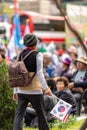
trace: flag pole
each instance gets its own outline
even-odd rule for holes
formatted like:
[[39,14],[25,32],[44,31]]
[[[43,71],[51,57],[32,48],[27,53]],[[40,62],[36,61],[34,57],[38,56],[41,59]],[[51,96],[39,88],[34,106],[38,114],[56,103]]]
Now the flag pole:
[[19,7],[18,0],[14,0],[14,13],[18,13],[19,9]]
[[25,35],[30,33],[29,23],[29,19],[27,19],[26,22],[25,30],[24,33],[24,37]]

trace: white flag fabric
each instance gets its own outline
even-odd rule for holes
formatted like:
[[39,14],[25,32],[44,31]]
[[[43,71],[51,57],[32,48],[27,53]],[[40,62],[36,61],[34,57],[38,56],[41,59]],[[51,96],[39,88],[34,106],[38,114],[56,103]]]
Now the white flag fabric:
[[16,56],[17,56],[15,43],[14,40],[14,33],[15,33],[14,31],[9,42],[8,46],[9,54],[9,58],[12,59]]
[[72,109],[72,105],[71,105],[68,103],[60,99],[59,99],[58,103],[57,103],[51,111],[50,113],[54,116],[52,117],[54,117],[64,122],[66,122],[69,116]]
[[49,45],[48,45],[46,49],[47,49],[47,51],[51,52],[51,53],[55,51],[56,49],[56,48],[55,44],[52,40]]
[[24,34],[24,36],[30,33],[30,29],[29,28],[28,23],[26,23]]

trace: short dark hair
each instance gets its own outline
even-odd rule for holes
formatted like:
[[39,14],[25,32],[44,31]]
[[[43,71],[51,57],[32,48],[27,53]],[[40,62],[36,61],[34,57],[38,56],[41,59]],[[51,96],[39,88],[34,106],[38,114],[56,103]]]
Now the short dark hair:
[[60,81],[61,82],[63,82],[65,87],[67,87],[69,83],[69,81],[66,77],[62,76],[63,77],[58,77],[57,82],[56,83]]
[[52,91],[56,86],[56,81],[52,79],[47,79],[46,82],[47,80],[47,84],[51,89]]

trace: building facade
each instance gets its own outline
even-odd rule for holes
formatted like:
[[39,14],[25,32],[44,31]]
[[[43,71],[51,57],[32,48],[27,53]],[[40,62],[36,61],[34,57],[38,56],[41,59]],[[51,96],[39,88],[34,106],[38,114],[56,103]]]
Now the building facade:
[[44,14],[53,15],[57,15],[59,12],[54,3],[53,0],[25,0],[25,4],[24,5],[24,1],[20,0],[19,1],[19,9],[22,10],[28,10],[26,11],[30,10],[28,11],[33,11]]

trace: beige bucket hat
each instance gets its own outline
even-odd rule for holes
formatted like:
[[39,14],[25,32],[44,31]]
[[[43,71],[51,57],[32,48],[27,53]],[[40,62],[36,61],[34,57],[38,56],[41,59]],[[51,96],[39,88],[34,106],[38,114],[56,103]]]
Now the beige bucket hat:
[[86,56],[82,56],[79,58],[75,60],[82,63],[83,63],[87,65],[87,57]]

